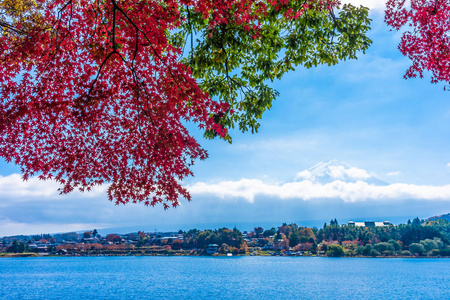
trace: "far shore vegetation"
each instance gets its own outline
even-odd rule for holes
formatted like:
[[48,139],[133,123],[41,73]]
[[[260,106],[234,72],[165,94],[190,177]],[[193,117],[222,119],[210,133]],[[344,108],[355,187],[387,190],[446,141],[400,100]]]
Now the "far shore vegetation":
[[224,228],[209,230],[192,229],[188,231],[146,233],[142,231],[125,234],[109,234],[102,236],[95,230],[82,233],[70,232],[70,233],[4,237],[0,242],[0,257],[65,256],[112,256],[123,255],[148,256],[181,255],[187,256],[210,255],[219,256],[258,255],[352,257],[450,257],[450,221],[443,219],[423,220],[415,219],[404,224],[396,225],[385,222],[352,222],[340,225],[336,219],[324,224],[322,228],[299,226],[295,224],[283,224],[277,228],[273,227],[268,229],[256,227],[250,232]]

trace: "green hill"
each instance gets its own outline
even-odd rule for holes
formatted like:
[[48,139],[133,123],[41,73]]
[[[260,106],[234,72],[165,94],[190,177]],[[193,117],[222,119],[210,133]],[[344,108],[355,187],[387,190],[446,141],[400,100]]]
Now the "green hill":
[[439,219],[443,219],[449,221],[450,223],[450,213],[445,214],[431,217],[427,219],[426,220],[426,221],[430,221]]

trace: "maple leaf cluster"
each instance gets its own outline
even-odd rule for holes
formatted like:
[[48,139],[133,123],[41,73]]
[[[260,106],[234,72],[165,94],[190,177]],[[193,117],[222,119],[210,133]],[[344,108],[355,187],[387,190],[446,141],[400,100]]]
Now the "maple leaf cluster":
[[[364,34],[368,27],[360,26],[360,36],[341,34],[343,43],[333,42],[334,31],[344,28],[346,23],[337,19],[331,11],[339,2],[320,0],[297,1],[277,0],[262,1],[248,0],[164,0],[0,0],[0,91],[0,156],[21,166],[24,180],[37,174],[43,180],[52,179],[62,184],[61,193],[68,193],[76,189],[87,191],[96,185],[108,184],[108,198],[117,204],[130,202],[154,205],[161,203],[166,208],[179,205],[180,196],[190,200],[189,192],[180,184],[182,179],[192,174],[191,167],[195,160],[207,158],[207,153],[189,133],[185,126],[186,122],[193,122],[210,135],[228,139],[228,128],[239,119],[233,119],[236,109],[252,112],[251,118],[240,114],[243,123],[255,126],[254,118],[259,118],[276,94],[261,83],[276,76],[266,70],[275,70],[273,66],[261,61],[256,63],[265,66],[263,75],[249,75],[240,81],[228,72],[239,67],[239,61],[232,63],[240,49],[254,47],[240,44],[227,53],[231,39],[222,32],[239,32],[250,43],[269,38],[267,24],[285,18],[287,26],[304,15],[310,27],[317,27],[317,20],[325,17],[323,24],[332,28],[323,31],[323,35],[331,38],[330,44],[325,41],[320,52],[310,57],[322,63],[336,63],[336,48],[347,51],[340,58],[355,58],[355,52],[367,48],[369,43]],[[199,30],[208,42],[206,50],[191,43],[189,60],[183,52],[189,34],[192,38]],[[247,84],[256,89],[257,93],[252,91],[250,100],[238,102],[236,89],[245,90]],[[227,87],[219,90],[220,84],[210,85],[209,79],[226,70]],[[210,67],[201,65],[197,59],[205,53],[215,60],[210,65],[215,71],[205,71]],[[367,24],[367,14],[360,14],[345,14],[342,18],[354,18],[363,23]],[[283,60],[283,65],[277,68],[279,74],[293,68],[289,61]],[[290,36],[282,39],[295,46],[298,53],[303,54]],[[230,87],[232,81],[240,83],[234,90]],[[304,64],[305,60],[297,59],[294,64]]]
[[432,74],[432,82],[436,83],[439,81],[450,82],[450,52],[449,45],[450,39],[449,35],[450,31],[450,2],[446,0],[412,0],[409,2],[402,0],[388,0],[385,17],[385,22],[395,30],[400,30],[405,27],[409,28],[403,32],[399,48],[402,54],[411,59],[412,63],[408,70],[406,71],[405,78],[418,77],[422,78],[424,71],[430,71]]

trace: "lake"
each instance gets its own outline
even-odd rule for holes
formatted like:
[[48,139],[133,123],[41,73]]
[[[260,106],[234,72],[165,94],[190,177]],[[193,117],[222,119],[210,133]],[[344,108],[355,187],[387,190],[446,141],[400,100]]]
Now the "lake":
[[35,258],[0,258],[0,299],[326,299],[450,299],[450,259],[413,259],[293,257],[292,257],[147,257],[57,257]]

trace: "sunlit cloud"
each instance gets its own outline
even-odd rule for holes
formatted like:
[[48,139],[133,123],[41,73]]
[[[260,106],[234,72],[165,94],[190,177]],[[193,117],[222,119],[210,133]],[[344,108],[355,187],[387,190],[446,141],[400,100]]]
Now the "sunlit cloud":
[[[367,179],[372,176],[365,170],[353,167],[349,168],[345,168],[344,166],[332,166],[328,168],[330,172],[329,175],[330,177],[337,180],[342,180],[348,178],[357,180],[358,179]],[[304,170],[296,174],[295,180],[305,179],[303,180],[313,179],[314,175],[308,170]]]
[[393,172],[389,172],[385,175],[390,176],[397,176],[401,175],[401,172],[399,171],[391,171]]
[[237,181],[222,181],[218,183],[209,184],[202,182],[197,183],[187,188],[191,193],[200,195],[203,194],[212,195],[222,198],[243,198],[252,203],[260,196],[265,197],[271,197],[281,199],[296,199],[308,201],[316,199],[340,199],[346,202],[358,202],[370,200],[402,200],[406,199],[429,200],[441,200],[450,201],[450,185],[439,186],[423,185],[418,185],[399,183],[382,186],[372,185],[366,182],[361,181],[353,182],[345,182],[338,180],[326,184],[314,183],[308,180],[278,184],[266,183],[260,180],[252,179],[242,179]]
[[[54,200],[61,197],[58,190],[62,186],[55,181],[51,180],[42,181],[38,179],[38,177],[34,176],[25,181],[22,178],[20,174],[12,174],[7,176],[0,176],[0,197],[14,197],[19,199],[33,197],[38,197],[43,200],[48,201]],[[104,194],[107,188],[107,184],[103,186],[98,186],[93,188],[91,192],[85,193],[75,192],[71,195],[75,195],[83,197],[94,197],[100,194]]]
[[[141,230],[143,224],[154,230],[164,228],[175,230],[182,228],[188,229],[196,227],[193,223],[212,224],[236,224],[236,222],[251,222],[255,224],[268,221],[305,220],[325,220],[331,218],[379,217],[384,219],[389,216],[426,216],[447,211],[450,206],[450,185],[438,186],[403,184],[399,183],[377,186],[361,180],[354,182],[347,182],[336,180],[326,183],[315,182],[311,180],[280,182],[269,176],[262,179],[248,179],[208,182],[197,182],[186,186],[192,195],[192,202],[182,201],[178,208],[164,211],[162,207],[146,207],[141,204],[132,204],[116,206],[107,200],[105,193],[74,193],[67,195],[59,195],[55,189],[59,186],[50,181],[40,181],[35,177],[24,183],[19,176],[11,176],[0,177],[0,236],[89,230],[104,228],[133,226],[136,230]],[[24,185],[25,192],[16,191]],[[135,229],[125,229],[131,231]]]
[[[240,198],[252,203],[259,197],[269,197],[280,200],[289,199],[297,199],[307,201],[318,199],[340,199],[345,202],[358,202],[371,200],[402,200],[407,199],[430,200],[441,200],[450,201],[450,185],[435,186],[431,185],[419,185],[399,183],[379,186],[362,181],[370,176],[365,170],[352,167],[347,169],[336,167],[330,167],[334,181],[327,183],[321,183],[311,180],[307,170],[297,174],[296,178],[303,180],[292,182],[280,183],[267,177],[265,180],[243,178],[239,180],[222,181],[215,183],[198,182],[188,186],[187,189],[194,195],[209,195],[224,199],[234,200]],[[40,201],[60,201],[62,196],[57,192],[58,184],[52,181],[40,181],[35,176],[24,182],[17,173],[0,178],[0,197],[12,199],[13,202],[29,201],[33,199]],[[105,186],[99,187],[88,193],[75,193],[63,197],[68,201],[67,197],[82,199],[97,197],[105,197]],[[341,179],[346,175],[351,178],[360,179],[354,182],[346,182]],[[387,173],[388,177],[401,175],[399,171]]]

